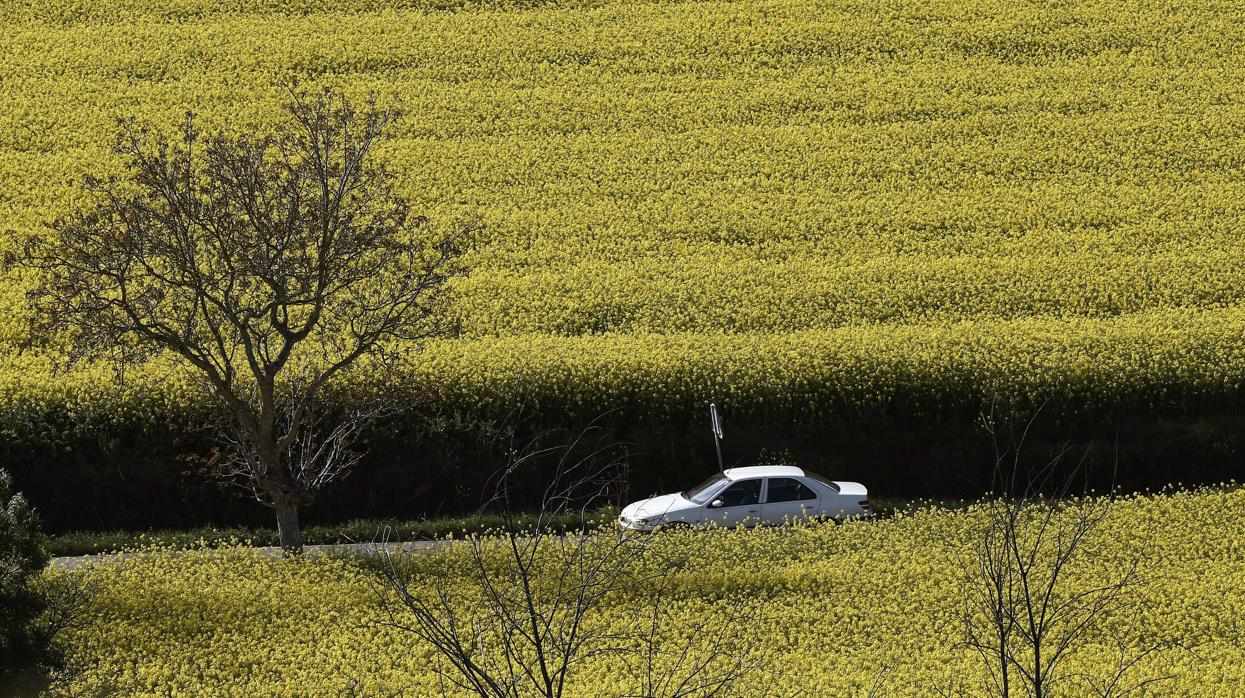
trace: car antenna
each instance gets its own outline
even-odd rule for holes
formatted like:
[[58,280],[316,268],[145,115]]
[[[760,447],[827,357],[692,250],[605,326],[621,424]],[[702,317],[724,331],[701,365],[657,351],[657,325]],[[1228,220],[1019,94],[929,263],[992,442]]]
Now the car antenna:
[[723,433],[721,425],[721,420],[715,403],[711,402],[709,407],[710,411],[711,426],[711,430],[714,436],[715,448],[720,471],[724,472],[725,469],[723,463],[720,443],[723,438]]

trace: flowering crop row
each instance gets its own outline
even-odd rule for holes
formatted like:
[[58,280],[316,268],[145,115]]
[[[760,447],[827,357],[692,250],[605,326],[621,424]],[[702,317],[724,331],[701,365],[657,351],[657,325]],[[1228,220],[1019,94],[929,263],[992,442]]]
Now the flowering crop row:
[[[732,620],[711,630],[749,638],[750,662],[761,668],[742,688],[742,696],[933,695],[951,676],[970,689],[984,676],[975,654],[960,647],[959,559],[981,522],[981,512],[922,510],[889,521],[734,532],[672,533],[655,537],[652,546],[676,546],[685,565],[669,581],[673,590],[663,634],[675,643],[725,609]],[[344,560],[313,555],[302,560],[274,560],[244,548],[175,553],[154,551],[77,570],[48,572],[50,584],[76,575],[90,583],[97,596],[68,636],[71,665],[81,671],[67,689],[76,696],[107,687],[126,695],[440,695],[431,648],[382,624],[387,618],[377,605],[377,582]],[[1114,579],[1137,558],[1139,586],[1076,647],[1064,667],[1067,674],[1100,677],[1115,672],[1119,643],[1134,650],[1156,645],[1169,649],[1144,656],[1125,683],[1172,675],[1138,695],[1235,696],[1245,692],[1245,627],[1245,490],[1140,495],[1119,501],[1086,544],[1087,563],[1070,567],[1069,589],[1087,589]],[[575,696],[636,695],[636,688],[608,652],[580,663],[567,694]],[[470,565],[462,545],[414,559],[413,564],[434,576],[450,575],[455,593],[470,594]],[[624,630],[644,616],[645,599],[622,598],[600,609],[590,622]],[[1061,685],[1065,695],[1091,695],[1079,680]]]
[[[459,291],[465,338],[433,349],[427,377],[469,402],[504,398],[517,381],[538,385],[552,397],[606,402],[619,391],[659,405],[675,404],[710,386],[729,384],[742,396],[774,395],[852,403],[912,392],[928,398],[957,392],[1057,390],[1100,402],[1161,390],[1219,394],[1239,388],[1242,373],[1245,228],[1245,73],[1245,26],[1231,4],[1077,3],[1057,7],[990,0],[916,1],[768,0],[761,2],[424,2],[256,0],[238,3],[51,0],[0,7],[0,100],[0,223],[21,238],[75,203],[77,179],[115,168],[105,146],[116,114],[170,126],[187,107],[228,128],[261,125],[278,104],[273,79],[290,74],[403,98],[409,113],[390,148],[404,194],[439,222],[478,213],[490,235]],[[31,279],[15,274],[0,285],[0,385],[23,405],[74,392],[109,393],[90,372],[54,380],[40,357],[17,352],[26,331],[21,296]],[[142,384],[169,391],[168,373],[152,367]]]
[[[427,347],[408,379],[451,405],[468,408],[522,394],[549,408],[593,411],[627,405],[675,411],[699,408],[708,394],[745,412],[749,406],[789,409],[798,414],[867,410],[898,400],[928,412],[964,405],[964,399],[1010,396],[1020,406],[1050,399],[1064,400],[1093,409],[1167,401],[1216,400],[1245,384],[1245,310],[1233,308],[1215,311],[1164,310],[1119,319],[1033,318],[939,324],[854,326],[768,335],[746,333],[614,334],[568,337],[539,334],[443,341]],[[10,426],[60,408],[83,426],[102,421],[141,422],[191,410],[201,398],[188,374],[164,365],[115,383],[108,368],[96,367],[52,380],[32,381],[29,377],[51,373],[51,363],[35,356],[9,357],[0,371],[0,389]],[[352,389],[367,389],[368,375],[364,371]]]

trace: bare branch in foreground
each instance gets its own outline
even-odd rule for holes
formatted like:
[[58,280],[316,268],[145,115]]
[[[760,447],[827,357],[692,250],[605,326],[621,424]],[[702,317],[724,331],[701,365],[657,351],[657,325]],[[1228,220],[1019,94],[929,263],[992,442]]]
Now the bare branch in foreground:
[[[411,634],[432,646],[445,663],[437,668],[444,690],[455,689],[490,698],[557,697],[565,696],[577,667],[589,660],[610,660],[633,678],[634,690],[619,695],[652,698],[726,697],[741,678],[754,670],[741,648],[725,637],[709,616],[687,636],[673,639],[665,627],[675,597],[673,580],[681,562],[657,551],[648,539],[592,527],[588,512],[617,485],[627,451],[610,441],[592,425],[564,441],[557,441],[555,432],[545,432],[517,449],[511,447],[509,460],[495,478],[485,507],[501,509],[502,528],[449,545],[434,570],[426,560],[391,554],[384,545],[376,552],[383,583],[380,592],[389,627]],[[548,478],[541,489],[542,508],[534,524],[522,525],[509,505],[512,493],[532,471]],[[602,611],[625,602],[649,609],[634,627],[621,628],[607,622]],[[579,527],[560,532],[554,528],[555,518],[570,513],[578,517]]]
[[993,412],[982,419],[996,454],[995,481],[1002,491],[982,504],[985,521],[979,526],[961,572],[962,622],[965,634],[960,646],[974,651],[986,673],[985,693],[992,696],[1050,696],[1059,685],[1078,679],[1098,695],[1122,695],[1121,690],[1131,690],[1171,678],[1164,676],[1129,683],[1125,680],[1141,660],[1166,648],[1158,643],[1135,648],[1131,656],[1121,641],[1118,670],[1105,680],[1066,672],[1067,660],[1089,641],[1092,635],[1147,580],[1140,574],[1138,557],[1112,570],[1099,569],[1106,581],[1084,581],[1085,570],[1093,565],[1092,539],[1115,503],[1111,494],[1093,498],[1085,489],[1074,495],[1072,488],[1076,471],[1083,471],[1085,458],[1062,483],[1054,486],[1056,470],[1069,451],[1065,446],[1035,471],[1028,471],[1021,486],[1021,450],[1036,416],[1027,421],[1019,436],[1012,432],[1009,446],[1001,446]]

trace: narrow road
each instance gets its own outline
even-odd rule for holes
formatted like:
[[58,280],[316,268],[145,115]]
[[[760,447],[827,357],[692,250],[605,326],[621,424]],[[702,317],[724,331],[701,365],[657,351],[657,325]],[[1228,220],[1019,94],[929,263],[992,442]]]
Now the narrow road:
[[[304,545],[304,553],[310,555],[324,555],[339,554],[364,555],[383,549],[392,554],[426,552],[449,545],[449,541],[439,540],[417,540],[417,541],[378,543],[357,543],[322,545]],[[69,569],[76,568],[87,564],[116,562],[140,553],[111,553],[77,556],[56,557],[50,562],[53,566]],[[281,548],[276,546],[253,548],[264,555],[278,558],[281,554]],[[177,551],[178,554],[190,551]]]

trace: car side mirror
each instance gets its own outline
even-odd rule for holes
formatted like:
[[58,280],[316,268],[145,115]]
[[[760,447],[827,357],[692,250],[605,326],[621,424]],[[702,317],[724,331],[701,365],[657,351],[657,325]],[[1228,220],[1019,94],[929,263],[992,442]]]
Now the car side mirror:
[[719,508],[725,505],[722,499],[714,499],[709,505],[710,508]]

